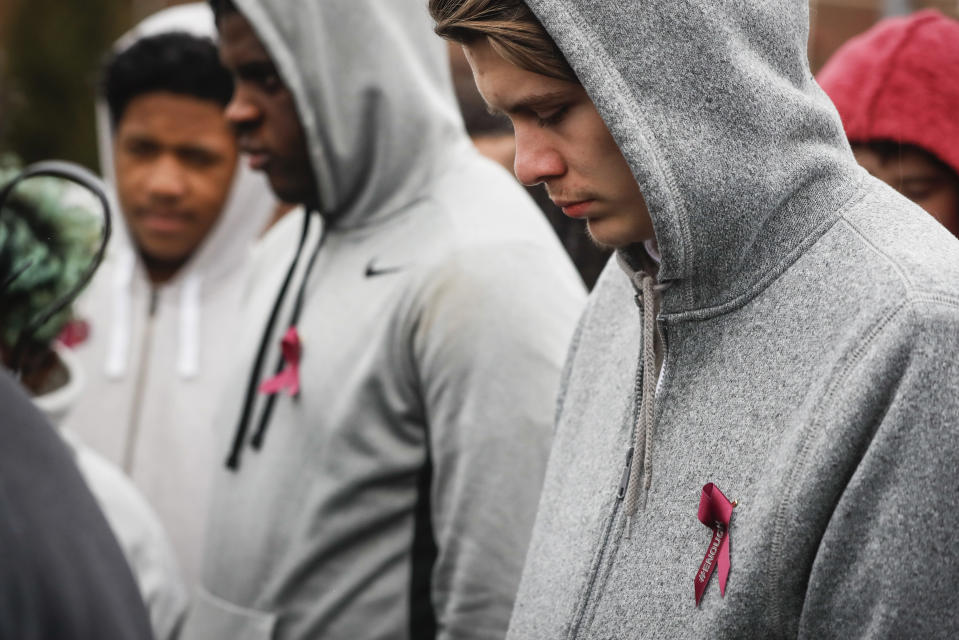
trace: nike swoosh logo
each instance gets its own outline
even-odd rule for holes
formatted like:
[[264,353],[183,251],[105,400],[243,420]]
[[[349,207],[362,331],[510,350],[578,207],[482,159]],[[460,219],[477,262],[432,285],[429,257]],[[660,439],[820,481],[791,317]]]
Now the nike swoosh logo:
[[403,270],[403,267],[376,267],[375,259],[370,261],[366,268],[365,275],[368,278],[395,273]]

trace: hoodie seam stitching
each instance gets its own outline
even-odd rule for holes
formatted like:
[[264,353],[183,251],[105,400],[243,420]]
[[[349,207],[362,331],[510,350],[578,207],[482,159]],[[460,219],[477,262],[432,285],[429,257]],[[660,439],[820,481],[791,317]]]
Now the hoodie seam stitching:
[[829,233],[834,226],[846,218],[847,212],[864,199],[868,193],[861,181],[853,193],[838,207],[835,215],[813,229],[778,265],[767,272],[766,276],[760,279],[744,293],[721,305],[685,311],[660,314],[663,320],[674,323],[690,321],[704,321],[730,313],[745,306],[787,273],[794,264]]
[[[800,477],[800,471],[808,466],[807,460],[813,437],[821,432],[827,411],[835,406],[834,401],[843,385],[861,361],[865,353],[894,322],[905,314],[914,313],[917,305],[921,303],[943,304],[959,309],[959,298],[934,294],[922,294],[905,299],[890,310],[867,331],[866,338],[853,349],[848,360],[833,377],[812,414],[813,419],[801,434],[800,451],[784,482],[785,489],[783,499],[779,500],[773,524],[773,538],[770,551],[772,560],[766,583],[779,585],[778,592],[785,593],[787,584],[785,578],[787,574],[783,552],[786,524],[786,505],[794,502],[794,479]],[[767,608],[773,613],[770,617],[773,629],[783,629],[785,614],[782,607],[782,599],[772,597],[777,591],[767,588]],[[837,503],[845,490],[845,484],[843,489],[837,493]],[[776,574],[784,577],[777,580]],[[831,515],[826,525],[833,519]]]
[[908,272],[895,259],[876,244],[852,221],[848,219],[843,220],[860,238],[864,244],[887,263],[899,276],[906,288],[905,295],[907,302],[912,303],[928,301],[951,304],[959,304],[959,299],[932,290],[915,290],[919,287],[909,276]]
[[779,501],[773,523],[773,538],[770,550],[771,556],[770,570],[767,577],[768,584],[779,586],[778,590],[766,589],[771,622],[774,629],[783,629],[785,614],[782,605],[782,599],[773,597],[777,593],[785,593],[788,584],[785,578],[787,574],[783,553],[787,516],[787,505],[794,503],[795,480],[801,475],[800,471],[807,468],[809,454],[814,436],[821,432],[827,410],[833,406],[834,397],[845,381],[861,360],[866,351],[894,320],[911,307],[912,300],[905,300],[881,317],[866,333],[865,339],[853,348],[847,361],[832,377],[812,414],[813,418],[803,430],[800,438],[799,451],[792,466],[783,481],[785,488]]
[[872,251],[892,268],[906,287],[908,293],[916,285],[899,263],[872,241],[856,223],[849,219],[844,217],[843,221],[849,228],[853,232],[859,237],[866,246],[866,248]]

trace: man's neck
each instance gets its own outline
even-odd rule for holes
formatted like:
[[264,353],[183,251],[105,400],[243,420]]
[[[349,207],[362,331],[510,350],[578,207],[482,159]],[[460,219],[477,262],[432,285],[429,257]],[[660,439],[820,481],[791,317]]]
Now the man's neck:
[[627,259],[628,264],[636,271],[643,271],[648,274],[655,277],[658,273],[660,264],[659,263],[660,258],[655,240],[652,241],[640,242],[623,247],[620,251],[624,254]]

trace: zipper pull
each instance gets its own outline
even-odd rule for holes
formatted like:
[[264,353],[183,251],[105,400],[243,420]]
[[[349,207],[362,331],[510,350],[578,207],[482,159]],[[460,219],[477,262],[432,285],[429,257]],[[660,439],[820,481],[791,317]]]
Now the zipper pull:
[[634,452],[634,448],[630,447],[627,454],[624,470],[617,495],[617,500],[624,500],[628,486]]

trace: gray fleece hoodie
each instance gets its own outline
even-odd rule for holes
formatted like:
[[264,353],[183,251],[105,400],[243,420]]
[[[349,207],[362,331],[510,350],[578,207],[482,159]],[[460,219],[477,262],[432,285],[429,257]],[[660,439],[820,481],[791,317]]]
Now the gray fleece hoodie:
[[[662,263],[655,283],[634,270],[635,260],[607,266],[578,328],[562,384],[558,425],[531,545],[508,635],[511,640],[666,638],[953,638],[959,629],[956,585],[959,567],[959,243],[928,215],[855,166],[837,115],[811,76],[806,61],[808,3],[803,0],[678,0],[657,3],[614,0],[527,0],[570,61],[632,167],[652,215]],[[696,517],[703,488],[710,481],[737,504],[728,531],[732,561],[724,598],[714,576],[697,608],[693,584],[713,535]],[[662,306],[652,323],[653,298]]]
[[[245,639],[500,639],[505,635],[545,469],[562,362],[585,298],[582,284],[542,214],[506,171],[478,155],[466,137],[453,97],[445,44],[432,32],[426,6],[419,0],[237,0],[292,92],[307,137],[322,202],[322,214],[290,213],[260,242],[241,325],[233,376],[216,426],[231,467],[217,470],[200,592],[182,634],[190,640]],[[298,396],[245,394],[289,364],[280,359],[280,342],[292,322],[302,343]],[[266,330],[266,357],[258,363],[257,349]],[[277,322],[265,330],[277,299]],[[289,271],[302,238],[303,248],[295,268]]]

